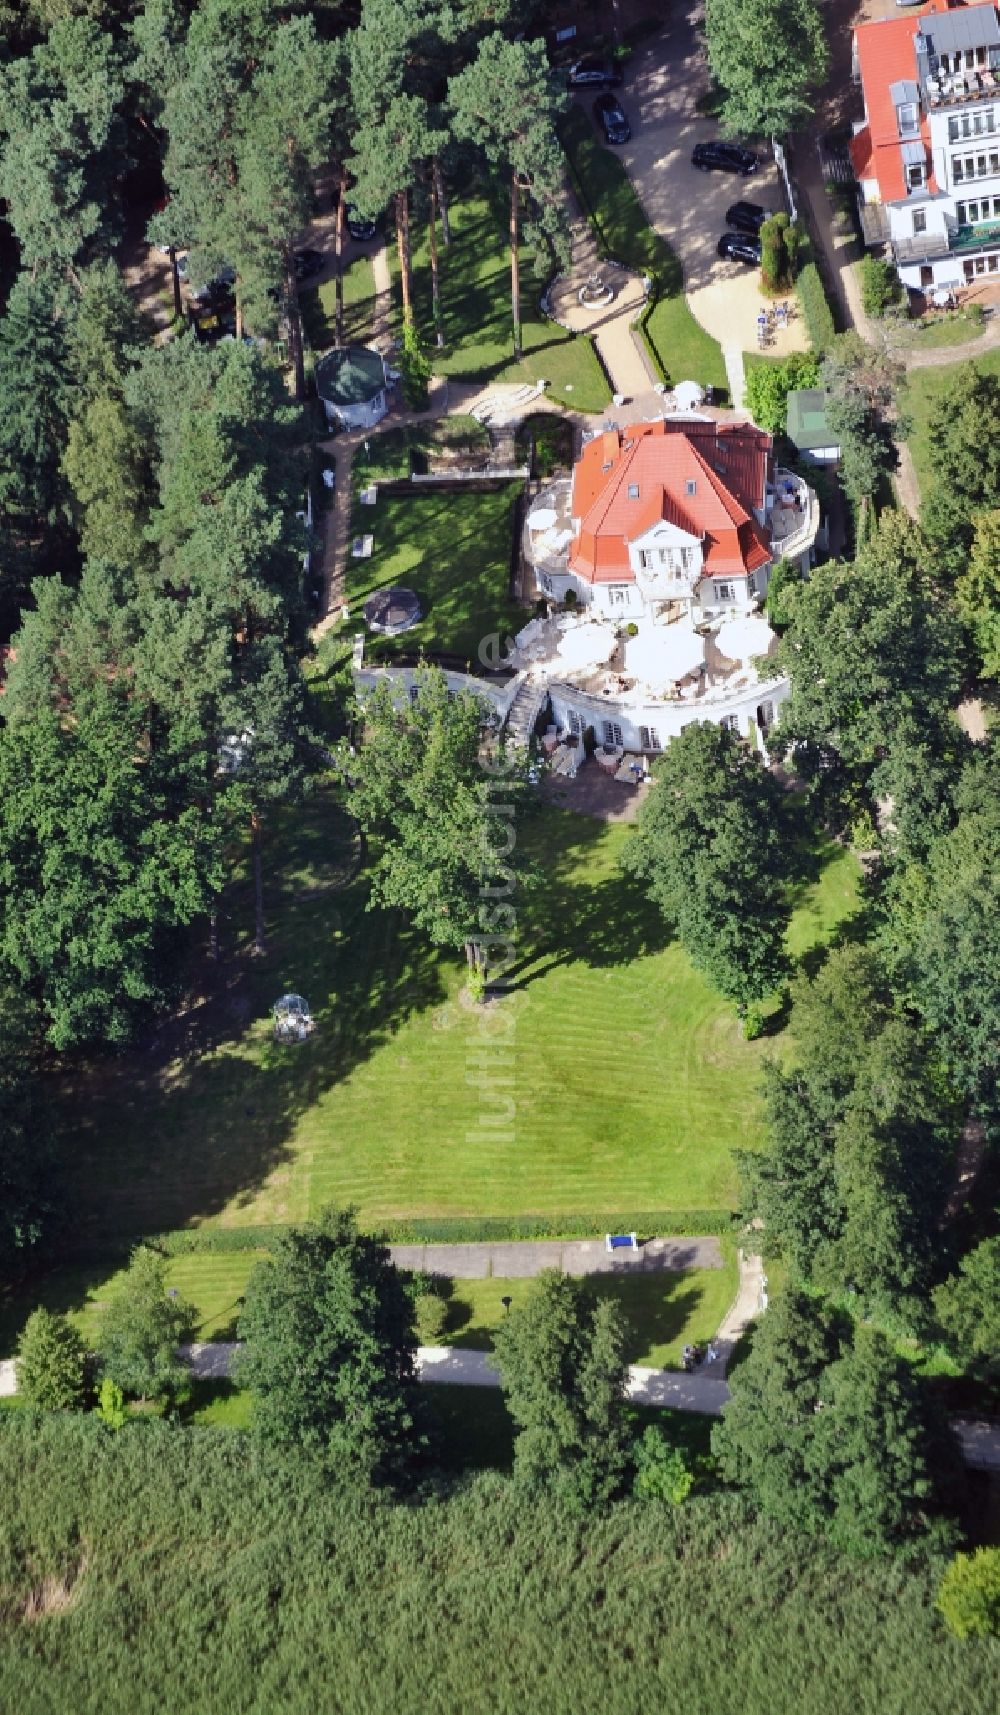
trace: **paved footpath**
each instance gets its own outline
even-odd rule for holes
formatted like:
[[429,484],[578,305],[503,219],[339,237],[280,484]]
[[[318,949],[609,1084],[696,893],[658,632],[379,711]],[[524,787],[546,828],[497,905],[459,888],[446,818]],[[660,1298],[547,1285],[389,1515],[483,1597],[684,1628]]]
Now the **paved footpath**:
[[[634,1365],[629,1370],[628,1395],[635,1403],[719,1417],[731,1396],[725,1378],[713,1374],[711,1365],[691,1374]],[[447,1385],[498,1388],[501,1378],[490,1362],[491,1354],[483,1350],[447,1347],[421,1347],[417,1349],[417,1368],[420,1381]],[[1000,1422],[954,1419],[952,1424],[966,1463],[973,1468],[1000,1471]],[[234,1342],[209,1342],[179,1348],[197,1378],[219,1380],[227,1377],[240,1346]],[[10,1397],[16,1391],[13,1361],[0,1362],[0,1396]]]
[[[637,1403],[715,1416],[720,1415],[730,1396],[725,1380],[712,1375],[711,1370],[689,1373],[632,1365],[629,1371],[628,1396]],[[499,1387],[501,1378],[491,1362],[491,1353],[482,1350],[448,1347],[420,1347],[417,1353],[418,1374],[422,1382],[472,1387]]]
[[657,1237],[645,1241],[637,1252],[617,1251],[608,1254],[603,1238],[585,1240],[519,1241],[484,1243],[391,1245],[392,1260],[399,1268],[444,1274],[457,1279],[533,1277],[551,1267],[573,1276],[673,1271],[691,1268],[720,1269],[724,1262],[718,1237],[679,1238]]

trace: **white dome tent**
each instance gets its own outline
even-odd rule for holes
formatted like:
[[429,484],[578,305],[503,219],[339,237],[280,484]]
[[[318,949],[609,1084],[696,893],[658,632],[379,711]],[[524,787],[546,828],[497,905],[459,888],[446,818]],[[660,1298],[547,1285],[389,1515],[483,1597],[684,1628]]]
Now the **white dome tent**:
[[273,1011],[275,1039],[281,1042],[296,1042],[305,1040],[316,1026],[308,1004],[302,996],[292,993],[286,993],[274,1004]]

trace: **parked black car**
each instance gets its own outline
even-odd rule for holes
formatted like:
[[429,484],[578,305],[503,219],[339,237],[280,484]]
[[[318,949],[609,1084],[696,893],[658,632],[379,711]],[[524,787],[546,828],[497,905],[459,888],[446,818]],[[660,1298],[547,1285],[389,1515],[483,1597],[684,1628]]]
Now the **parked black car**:
[[598,56],[585,56],[574,63],[569,69],[567,76],[567,84],[569,88],[609,88],[619,86],[622,80],[622,73],[620,67],[614,63]]
[[740,200],[728,209],[725,216],[727,228],[757,236],[764,222],[771,218],[771,213],[759,205]]
[[720,257],[741,262],[747,265],[759,266],[761,261],[761,247],[759,239],[741,232],[727,232],[720,238],[717,248]]
[[630,140],[632,134],[630,124],[618,97],[612,94],[603,94],[594,104],[594,115],[603,132],[606,143],[620,145]]
[[294,256],[294,265],[296,278],[300,283],[310,279],[320,272],[325,265],[326,259],[322,253],[313,248],[306,247],[295,251]]
[[758,170],[759,163],[758,158],[754,153],[737,145],[717,141],[695,145],[692,155],[692,164],[704,170],[723,170],[737,173],[743,176],[749,176]]
[[365,242],[372,239],[376,236],[379,220],[364,216],[351,204],[347,203],[345,209],[345,221],[349,235],[357,241]]

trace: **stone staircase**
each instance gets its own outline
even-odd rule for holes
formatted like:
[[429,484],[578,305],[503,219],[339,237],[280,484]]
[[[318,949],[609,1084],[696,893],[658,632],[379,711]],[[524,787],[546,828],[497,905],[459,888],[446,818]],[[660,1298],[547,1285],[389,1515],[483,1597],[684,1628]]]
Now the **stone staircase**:
[[538,718],[548,694],[546,686],[527,676],[516,693],[508,712],[505,731],[508,742],[527,749]]

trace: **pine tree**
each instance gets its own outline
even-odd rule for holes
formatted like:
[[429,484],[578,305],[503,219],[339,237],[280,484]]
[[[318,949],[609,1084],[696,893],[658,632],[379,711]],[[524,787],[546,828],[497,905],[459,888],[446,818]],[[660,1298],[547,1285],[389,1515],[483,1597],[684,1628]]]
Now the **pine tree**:
[[82,1338],[64,1317],[39,1307],[28,1319],[19,1337],[16,1362],[18,1392],[25,1402],[44,1410],[71,1410],[82,1406],[85,1397],[87,1350]]
[[565,92],[557,89],[543,40],[509,42],[497,32],[481,41],[476,60],[452,78],[448,88],[454,133],[482,147],[489,165],[504,172],[509,186],[510,208],[511,295],[514,356],[522,355],[520,264],[522,205],[529,211],[537,238],[564,259],[568,248],[563,183],[564,166],[555,123],[566,102]]
[[19,245],[22,267],[31,272],[61,271],[78,282],[77,266],[88,254],[107,246],[118,228],[108,193],[126,169],[125,132],[120,113],[126,87],[120,51],[96,22],[86,17],[57,18],[44,41],[0,71],[0,192]]

